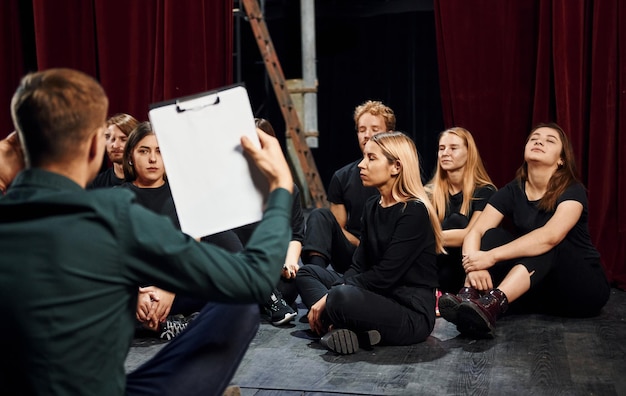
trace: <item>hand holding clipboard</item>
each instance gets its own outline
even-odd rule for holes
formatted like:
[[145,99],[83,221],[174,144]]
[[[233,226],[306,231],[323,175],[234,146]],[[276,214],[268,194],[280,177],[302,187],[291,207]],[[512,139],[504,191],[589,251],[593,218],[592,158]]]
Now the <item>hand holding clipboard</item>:
[[[291,190],[292,184],[290,171],[278,142],[273,138],[259,141],[247,92],[241,84],[218,90],[156,104],[150,106],[149,117],[158,140],[182,231],[193,237],[200,237],[259,221],[262,216],[263,204],[270,187],[282,186]],[[243,143],[251,157],[243,155]],[[260,170],[251,160],[256,160]]]

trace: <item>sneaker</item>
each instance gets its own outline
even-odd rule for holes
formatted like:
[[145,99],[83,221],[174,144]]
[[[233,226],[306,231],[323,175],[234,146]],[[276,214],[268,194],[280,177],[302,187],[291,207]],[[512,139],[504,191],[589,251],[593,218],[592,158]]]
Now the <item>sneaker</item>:
[[174,338],[186,329],[189,324],[199,313],[194,313],[187,317],[181,314],[173,315],[168,316],[165,322],[162,326],[162,332],[159,337],[163,340],[170,340]]
[[261,306],[261,313],[264,318],[274,325],[282,325],[294,320],[298,313],[292,309],[283,299],[281,293],[275,289],[267,303]]
[[376,330],[372,330],[358,333],[347,329],[334,329],[325,334],[320,340],[320,344],[329,350],[343,355],[355,353],[361,348],[368,349],[377,344],[381,341],[381,334]]

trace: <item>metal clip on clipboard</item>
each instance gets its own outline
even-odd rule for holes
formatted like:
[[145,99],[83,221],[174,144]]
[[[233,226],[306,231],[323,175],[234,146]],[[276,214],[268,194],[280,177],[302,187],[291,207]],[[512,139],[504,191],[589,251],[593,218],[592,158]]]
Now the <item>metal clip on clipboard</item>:
[[199,97],[181,101],[182,100],[176,100],[176,109],[177,113],[181,113],[187,111],[195,111],[203,109],[207,107],[217,105],[220,103],[220,97],[216,92],[215,94],[206,96],[201,96]]

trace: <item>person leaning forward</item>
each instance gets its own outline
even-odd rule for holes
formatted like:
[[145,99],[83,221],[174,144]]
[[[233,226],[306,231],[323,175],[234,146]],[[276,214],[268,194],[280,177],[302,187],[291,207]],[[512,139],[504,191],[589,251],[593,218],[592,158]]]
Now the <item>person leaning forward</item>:
[[[99,83],[83,73],[68,69],[51,69],[26,75],[19,84],[11,103],[12,118],[24,151],[26,168],[18,174],[5,195],[0,198],[0,312],[11,324],[0,329],[0,347],[4,354],[0,368],[0,384],[20,394],[90,395],[183,394],[221,394],[229,383],[258,327],[258,304],[264,301],[278,280],[291,234],[290,216],[293,180],[278,141],[259,130],[260,148],[244,136],[241,140],[242,147],[269,180],[270,192],[262,220],[242,253],[230,253],[209,244],[199,242],[175,229],[170,220],[154,213],[133,202],[132,192],[122,189],[84,190],[100,168],[105,145],[104,136],[108,99]],[[181,292],[210,301],[185,331],[161,349],[159,353],[132,373],[125,375],[124,362],[132,340],[138,286],[151,284],[176,293]]]

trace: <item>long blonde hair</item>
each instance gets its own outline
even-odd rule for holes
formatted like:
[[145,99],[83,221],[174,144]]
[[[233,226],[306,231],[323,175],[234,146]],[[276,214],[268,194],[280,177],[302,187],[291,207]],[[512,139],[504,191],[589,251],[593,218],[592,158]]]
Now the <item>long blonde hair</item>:
[[[469,216],[474,192],[476,188],[488,185],[495,187],[485,168],[472,135],[469,131],[461,127],[454,127],[446,130],[441,133],[438,140],[440,141],[443,136],[450,134],[457,136],[462,139],[467,149],[467,160],[463,170],[463,185],[462,192],[463,198],[460,210],[463,215]],[[449,201],[450,182],[447,176],[447,172],[441,168],[439,160],[434,177],[427,184],[427,189],[430,193],[432,202],[440,223],[444,220]]]
[[422,202],[425,206],[428,212],[431,225],[434,231],[437,253],[445,253],[441,225],[436,216],[435,212],[422,183],[420,173],[419,160],[416,147],[413,141],[408,136],[401,132],[385,132],[374,135],[370,140],[377,144],[381,149],[383,153],[390,163],[400,162],[401,166],[401,170],[394,182],[392,186],[392,196],[396,201],[406,203],[412,200],[416,200]]

